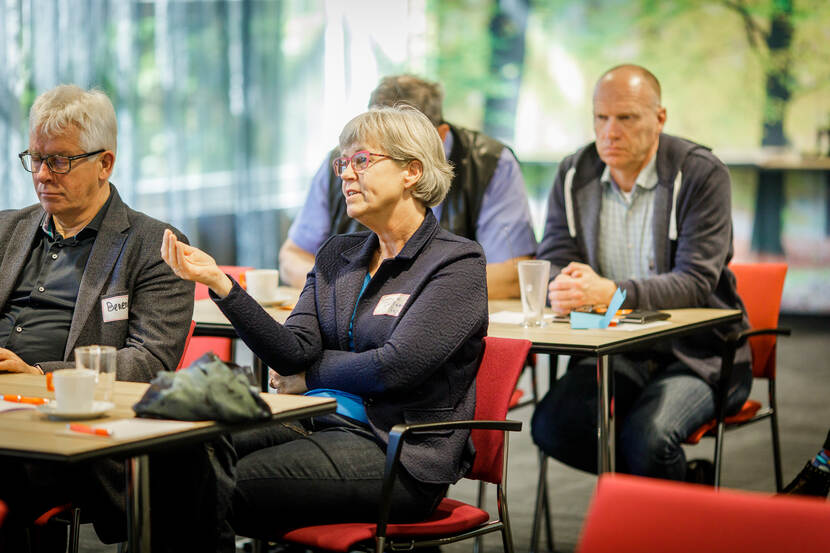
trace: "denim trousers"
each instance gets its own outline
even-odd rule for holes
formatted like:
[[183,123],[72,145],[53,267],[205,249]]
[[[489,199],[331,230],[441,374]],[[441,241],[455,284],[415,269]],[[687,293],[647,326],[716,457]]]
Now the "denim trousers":
[[[339,522],[375,522],[378,516],[386,455],[385,447],[368,427],[335,414],[306,420],[301,424],[287,424],[233,435],[233,446],[239,456],[236,473],[236,481],[229,521],[237,534],[264,539],[275,539],[286,531],[296,527]],[[445,494],[448,484],[425,484],[414,479],[405,470],[400,469],[392,493],[391,521],[398,522],[420,520],[430,515]]]
[[[615,355],[610,359],[614,377],[613,381],[616,452],[616,471],[632,474],[683,481],[686,473],[686,459],[681,444],[690,433],[715,415],[715,392],[709,384],[671,355],[664,355],[656,360]],[[532,438],[545,454],[575,468],[597,473],[597,400],[596,358],[586,358],[572,358],[567,371],[553,386],[537,406],[531,421]],[[739,377],[728,396],[727,412],[736,412],[746,399],[751,389],[752,377],[748,364],[737,364],[734,369]]]

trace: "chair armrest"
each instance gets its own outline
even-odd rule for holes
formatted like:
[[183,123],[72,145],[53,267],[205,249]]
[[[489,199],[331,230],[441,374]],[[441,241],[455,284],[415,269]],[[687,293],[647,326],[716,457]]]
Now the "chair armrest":
[[736,347],[741,345],[750,337],[762,335],[783,335],[790,336],[792,331],[788,328],[778,327],[776,328],[748,329],[728,335],[725,339],[727,343],[732,342],[736,343]]
[[376,536],[384,538],[391,508],[391,492],[396,476],[405,436],[412,433],[427,431],[465,429],[474,429],[512,431],[520,431],[523,423],[519,421],[507,420],[463,420],[432,423],[406,424],[397,424],[390,429],[387,450],[380,508],[377,525]]
[[523,422],[519,421],[506,420],[462,420],[458,421],[447,421],[434,423],[400,424],[393,426],[390,432],[390,442],[392,434],[404,436],[410,433],[441,430],[470,429],[496,430],[511,431],[521,431]]
[[781,327],[775,328],[747,329],[727,335],[723,340],[723,347],[721,372],[718,384],[716,410],[715,417],[718,424],[724,420],[726,409],[726,401],[728,393],[728,389],[732,378],[735,354],[737,349],[745,343],[747,339],[754,336],[769,335],[784,335],[788,336],[792,333],[790,329]]

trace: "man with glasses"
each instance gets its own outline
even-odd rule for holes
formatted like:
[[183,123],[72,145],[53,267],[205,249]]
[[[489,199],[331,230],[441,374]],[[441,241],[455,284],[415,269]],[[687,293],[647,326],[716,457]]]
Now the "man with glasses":
[[[40,95],[31,107],[29,148],[19,155],[23,168],[30,172],[39,203],[22,209],[0,212],[0,372],[42,373],[73,366],[74,347],[95,344],[117,347],[117,379],[148,382],[161,370],[175,370],[183,351],[192,315],[194,292],[193,283],[177,278],[161,258],[158,246],[168,225],[128,208],[109,179],[115,162],[117,125],[113,105],[102,91],[86,91],[74,85],[62,85]],[[121,510],[116,496],[123,487],[123,474],[103,473],[93,477],[112,481],[101,486],[90,486],[86,499],[111,487],[115,507],[108,507],[106,499],[92,502],[100,511]],[[13,487],[27,481],[25,476],[13,482],[3,470],[0,493],[10,495]],[[34,475],[30,466],[28,477],[44,484],[52,470]],[[10,503],[10,517],[23,514],[27,508]],[[23,493],[32,500],[37,493]],[[121,526],[113,529],[123,535]]]
[[[510,149],[500,142],[482,133],[451,125],[443,120],[442,106],[443,94],[439,85],[410,75],[384,77],[371,95],[369,106],[391,106],[406,104],[416,108],[427,116],[437,129],[442,139],[446,157],[452,164],[455,172],[449,193],[444,201],[432,209],[441,226],[454,233],[480,243],[487,259],[488,298],[493,299],[518,297],[519,291],[516,265],[519,260],[531,258],[535,253],[536,245],[524,183],[517,159]],[[340,154],[335,149],[320,167],[314,177],[304,205],[291,226],[288,237],[280,250],[279,259],[282,279],[292,286],[301,288],[314,263],[315,252],[329,236],[365,229],[358,222],[348,217],[341,189],[341,180],[332,165]]]

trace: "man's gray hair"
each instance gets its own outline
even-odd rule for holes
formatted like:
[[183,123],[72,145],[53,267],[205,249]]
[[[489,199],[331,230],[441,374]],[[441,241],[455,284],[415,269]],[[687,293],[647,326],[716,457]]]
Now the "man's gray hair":
[[384,77],[372,93],[370,98],[369,107],[380,106],[387,106],[392,107],[400,105],[408,105],[417,109],[426,115],[435,127],[443,123],[443,114],[442,110],[443,98],[443,92],[441,86],[437,83],[428,81],[409,74],[403,74]]
[[356,145],[369,148],[375,147],[382,149],[382,153],[402,162],[420,161],[423,169],[422,175],[411,194],[429,208],[435,206],[442,201],[448,192],[453,174],[452,166],[446,160],[442,141],[435,127],[423,113],[413,107],[403,105],[395,107],[375,107],[351,120],[344,128],[339,137],[340,149],[344,151]]
[[54,137],[67,131],[73,125],[79,129],[79,146],[87,152],[104,149],[116,152],[117,144],[117,123],[114,108],[108,96],[99,90],[93,89],[87,91],[75,85],[63,84],[39,95],[30,109],[29,133],[36,132],[48,137]]

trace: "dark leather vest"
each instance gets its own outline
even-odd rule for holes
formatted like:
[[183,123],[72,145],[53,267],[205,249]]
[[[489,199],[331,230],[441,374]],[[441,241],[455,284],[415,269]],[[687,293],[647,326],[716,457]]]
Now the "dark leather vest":
[[[476,241],[476,227],[483,197],[495,171],[502,152],[505,147],[501,142],[479,132],[451,126],[453,137],[453,146],[449,158],[454,170],[454,175],[450,189],[443,202],[440,225],[453,233]],[[332,234],[343,234],[367,229],[347,214],[341,188],[341,180],[330,169],[328,195]],[[336,148],[331,152],[330,162],[340,154]]]

